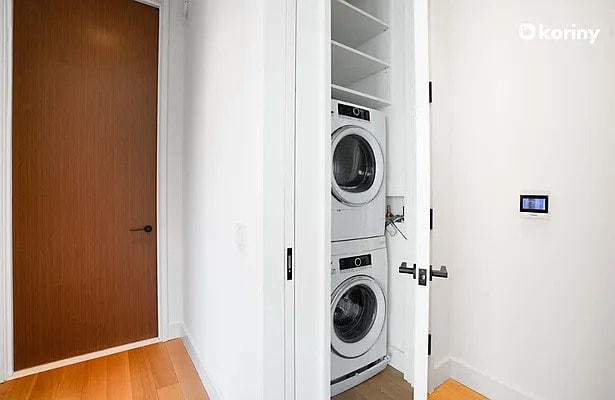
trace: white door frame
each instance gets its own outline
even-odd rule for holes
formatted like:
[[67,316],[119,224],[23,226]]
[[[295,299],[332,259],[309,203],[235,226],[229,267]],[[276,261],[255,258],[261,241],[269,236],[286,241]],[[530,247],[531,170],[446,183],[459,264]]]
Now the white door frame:
[[294,400],[296,395],[295,388],[296,381],[295,370],[295,345],[296,341],[295,328],[295,284],[296,278],[294,270],[295,234],[295,201],[296,123],[296,44],[297,22],[297,0],[285,0],[286,9],[285,40],[285,112],[284,169],[285,173],[284,180],[285,191],[284,196],[284,229],[286,256],[286,277],[284,291],[284,400]]
[[[295,289],[296,335],[295,356],[296,396],[297,400],[329,399],[330,395],[330,257],[330,167],[330,0],[319,2],[297,2],[296,114],[296,154],[295,251]],[[415,50],[407,52],[408,75],[406,81],[406,90],[414,95],[407,98],[407,121],[414,131],[414,140],[408,140],[407,195],[414,203],[408,213],[415,223],[417,244],[409,244],[407,254],[415,257],[414,261],[422,268],[429,268],[429,186],[430,176],[428,79],[428,39],[427,0],[415,0],[409,3],[413,9],[407,12],[406,35],[408,47],[413,46]],[[405,378],[415,386],[415,400],[427,400],[427,339],[429,315],[429,286],[420,287],[412,280],[413,289],[408,291],[406,331],[407,340]]]
[[13,342],[12,249],[12,61],[12,32],[13,0],[5,0],[0,7],[0,92],[0,257],[0,381],[65,365],[136,347],[169,338],[168,294],[168,228],[167,219],[168,209],[167,194],[168,146],[168,84],[169,18],[170,14],[169,0],[134,0],[159,9],[158,113],[157,152],[157,226],[158,334],[157,338],[76,357],[29,369],[15,374],[13,368]]
[[295,109],[294,105],[295,91],[295,20],[296,0],[268,0],[264,7],[264,43],[265,63],[263,84],[264,94],[263,186],[264,260],[263,317],[266,322],[263,327],[263,398],[274,400],[294,400],[294,280],[287,280],[287,249],[294,249],[294,153]]
[[330,398],[330,312],[331,278],[330,274],[331,250],[330,244],[331,194],[330,184],[331,176],[331,142],[330,138],[331,126],[330,110],[331,106],[330,73],[331,53],[330,24],[331,0],[317,1],[297,1],[296,76],[296,161],[295,174],[296,183],[295,194],[295,330],[296,334],[295,351],[296,400],[324,400]]

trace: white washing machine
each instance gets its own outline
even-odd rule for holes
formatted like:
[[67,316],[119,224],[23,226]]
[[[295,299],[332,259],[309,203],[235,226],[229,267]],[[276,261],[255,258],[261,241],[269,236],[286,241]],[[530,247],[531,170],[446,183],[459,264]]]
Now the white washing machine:
[[357,106],[348,103],[332,100],[332,132],[331,136],[332,178],[332,222],[332,241],[339,241],[384,236],[386,205],[385,180],[386,126],[384,114],[378,111]]
[[361,383],[385,369],[389,359],[387,352],[387,257],[385,237],[357,240],[332,243],[331,280],[332,284],[331,305],[331,396],[336,395]]

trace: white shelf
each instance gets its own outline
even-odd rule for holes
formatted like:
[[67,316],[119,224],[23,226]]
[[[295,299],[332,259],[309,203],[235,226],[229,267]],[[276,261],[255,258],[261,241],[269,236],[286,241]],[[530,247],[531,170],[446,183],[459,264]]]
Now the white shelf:
[[332,83],[341,86],[346,86],[372,75],[389,67],[389,64],[383,61],[338,42],[332,40],[331,45],[331,52],[332,64],[331,73]]
[[359,105],[375,109],[380,109],[392,104],[388,101],[362,92],[347,88],[338,85],[332,84],[331,87],[332,98],[335,99],[345,101]]
[[343,0],[332,0],[331,5],[332,6],[331,15],[332,20],[331,27],[331,36],[334,41],[340,42],[352,47],[356,48],[370,39],[388,30],[389,25],[368,13],[354,6]]

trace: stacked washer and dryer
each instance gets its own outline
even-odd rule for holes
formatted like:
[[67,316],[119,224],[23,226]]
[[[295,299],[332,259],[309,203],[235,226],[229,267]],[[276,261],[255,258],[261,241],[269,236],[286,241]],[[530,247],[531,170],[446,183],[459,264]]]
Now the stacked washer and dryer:
[[368,379],[385,369],[389,359],[387,352],[387,291],[388,267],[385,234],[386,197],[385,182],[386,124],[384,114],[378,111],[334,100],[332,104],[332,132],[331,136],[332,158],[332,209],[331,312],[332,316],[331,347],[331,392],[333,396],[351,388]]

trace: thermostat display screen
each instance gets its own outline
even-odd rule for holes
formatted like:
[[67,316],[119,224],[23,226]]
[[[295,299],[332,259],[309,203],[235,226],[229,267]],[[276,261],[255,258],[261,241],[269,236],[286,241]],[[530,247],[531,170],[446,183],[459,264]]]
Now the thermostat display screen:
[[536,213],[547,214],[549,211],[549,197],[546,195],[520,195],[520,212],[531,213]]

